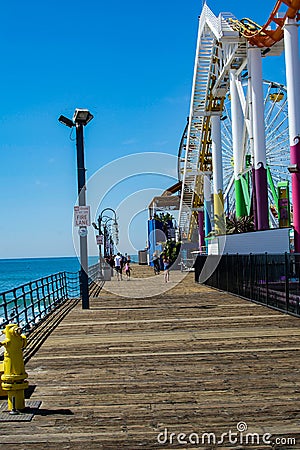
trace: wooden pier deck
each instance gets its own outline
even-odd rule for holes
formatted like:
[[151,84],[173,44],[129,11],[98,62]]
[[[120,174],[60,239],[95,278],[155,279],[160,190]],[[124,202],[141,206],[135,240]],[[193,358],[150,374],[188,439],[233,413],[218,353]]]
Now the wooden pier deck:
[[[27,363],[31,393],[30,400],[42,400],[41,407],[31,422],[1,422],[0,448],[17,450],[54,449],[81,449],[126,450],[145,449],[239,449],[300,448],[300,319],[282,314],[231,295],[196,284],[191,273],[176,285],[180,273],[172,272],[168,291],[152,297],[141,297],[143,292],[148,293],[152,283],[165,289],[162,275],[150,279],[106,283],[99,297],[91,299],[90,310],[81,310],[80,303],[71,310]],[[240,428],[238,434],[240,440],[242,427],[248,426],[247,433],[259,433],[260,442],[254,446],[246,445],[243,440],[236,444],[225,437],[220,445],[214,444],[214,435],[220,442],[222,433],[237,432],[237,423]],[[264,433],[272,434],[273,446],[262,441]],[[282,439],[295,438],[297,443],[290,446]],[[116,289],[127,294],[126,298],[116,296]],[[205,437],[202,445],[203,433],[212,433],[209,438]],[[136,267],[136,275],[143,269]]]

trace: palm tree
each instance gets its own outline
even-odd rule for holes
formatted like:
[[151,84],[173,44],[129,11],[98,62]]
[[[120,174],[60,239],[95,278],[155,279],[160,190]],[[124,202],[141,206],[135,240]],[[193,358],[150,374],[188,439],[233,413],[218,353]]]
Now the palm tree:
[[175,218],[169,213],[160,213],[159,215],[155,214],[154,217],[155,220],[162,222],[162,229],[165,235],[168,236],[168,230],[170,222],[172,223],[172,220]]
[[253,216],[246,216],[238,217],[233,213],[228,216],[224,217],[225,216],[215,216],[215,223],[216,227],[219,231],[218,233],[214,233],[214,235],[219,234],[236,234],[241,233],[250,232],[254,231],[254,220]]
[[254,220],[253,216],[246,216],[238,217],[234,214],[230,214],[232,215],[226,217],[226,230],[227,234],[236,234],[241,233],[250,232],[254,231]]

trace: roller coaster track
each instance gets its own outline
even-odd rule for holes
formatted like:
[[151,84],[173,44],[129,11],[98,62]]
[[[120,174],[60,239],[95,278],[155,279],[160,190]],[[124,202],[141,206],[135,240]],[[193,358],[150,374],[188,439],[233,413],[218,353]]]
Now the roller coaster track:
[[[182,186],[178,221],[182,239],[192,240],[196,236],[197,226],[197,213],[203,205],[203,172],[212,172],[211,137],[211,129],[210,120],[212,115],[222,115],[224,99],[229,88],[229,72],[233,69],[238,77],[247,67],[247,50],[248,42],[254,46],[267,49],[274,46],[273,55],[280,50],[280,44],[274,45],[282,40],[284,24],[287,18],[299,20],[300,0],[278,0],[266,24],[262,27],[249,19],[237,20],[231,13],[222,13],[216,18],[205,2],[200,16],[196,52],[189,118],[180,145],[178,159],[178,176]],[[281,6],[287,7],[285,13],[278,12]],[[276,28],[272,30],[274,23]]]
[[182,183],[182,188],[179,215],[179,224],[182,238],[190,240],[197,226],[197,212],[203,204],[203,172],[211,172],[212,167],[210,115],[222,115],[224,99],[228,89],[229,78],[224,76],[229,68],[237,62],[241,65],[246,55],[245,40],[239,36],[238,32],[232,28],[229,19],[235,19],[230,13],[223,13],[216,17],[205,3],[200,17],[194,71],[189,120],[180,144],[179,161],[179,179]]
[[[279,41],[283,38],[283,28],[285,21],[287,18],[300,20],[299,19],[300,0],[278,0],[267,22],[262,27],[250,19],[246,18],[240,20],[231,20],[232,27],[248,40],[251,45],[262,48],[265,47],[269,48]],[[280,18],[278,15],[280,7],[286,5],[288,8],[285,13]],[[276,29],[271,29],[271,24],[275,24]]]

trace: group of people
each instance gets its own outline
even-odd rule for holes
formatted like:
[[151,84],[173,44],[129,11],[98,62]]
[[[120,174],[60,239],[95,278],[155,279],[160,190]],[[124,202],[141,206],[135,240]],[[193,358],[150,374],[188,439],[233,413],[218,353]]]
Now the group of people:
[[[130,256],[125,253],[124,257],[119,251],[116,255],[112,255],[105,260],[111,267],[115,269],[118,282],[123,280],[122,275],[124,271],[128,281],[130,279],[132,267],[131,269],[131,260]],[[170,261],[167,256],[163,254],[159,256],[155,251],[152,259],[154,270],[155,275],[159,274],[161,270],[161,260],[162,262],[163,269],[164,275],[164,281],[167,283],[170,279],[170,265],[171,267]]]
[[117,276],[117,280],[120,281],[124,278],[122,278],[122,273],[124,272],[127,278],[127,280],[130,280],[131,270],[131,260],[130,255],[125,254],[124,257],[119,251],[117,254],[108,258],[107,261],[110,266],[115,269]]
[[163,254],[163,255],[160,256],[156,253],[158,252],[154,252],[152,260],[153,262],[154,271],[155,275],[159,274],[161,270],[161,259],[162,257],[162,261],[164,273],[164,278],[165,282],[168,282],[170,278],[170,261],[167,256]]

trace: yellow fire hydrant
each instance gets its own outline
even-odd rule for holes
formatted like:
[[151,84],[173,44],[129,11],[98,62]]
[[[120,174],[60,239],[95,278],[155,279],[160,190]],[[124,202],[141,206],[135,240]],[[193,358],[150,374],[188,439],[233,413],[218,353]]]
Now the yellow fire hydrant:
[[25,402],[24,391],[28,386],[26,379],[28,375],[25,371],[22,349],[26,346],[26,336],[21,333],[21,328],[15,324],[8,324],[5,328],[4,332],[5,334],[5,339],[0,344],[5,347],[4,358],[4,371],[1,377],[2,383],[2,390],[7,391],[8,399],[8,410],[11,411],[20,410],[20,411],[25,409]]

